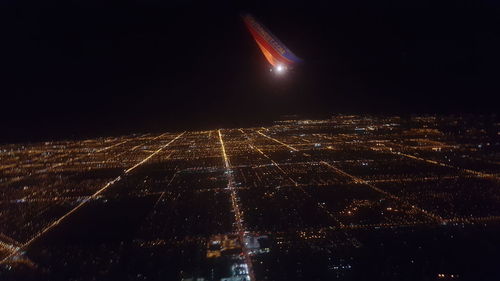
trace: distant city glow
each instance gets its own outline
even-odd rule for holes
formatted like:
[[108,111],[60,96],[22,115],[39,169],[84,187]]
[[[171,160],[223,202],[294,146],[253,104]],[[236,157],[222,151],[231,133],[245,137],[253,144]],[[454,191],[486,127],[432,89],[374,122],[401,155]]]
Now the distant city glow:
[[[403,265],[410,263],[415,269],[429,265],[428,257],[441,257],[445,250],[464,245],[463,233],[476,235],[476,225],[484,232],[467,239],[493,239],[500,218],[499,177],[492,154],[483,148],[494,143],[498,128],[488,124],[474,126],[477,116],[444,117],[429,115],[407,117],[336,114],[327,119],[281,119],[266,127],[232,128],[214,130],[139,134],[79,140],[64,140],[0,145],[0,185],[2,189],[2,214],[0,218],[0,276],[7,272],[21,281],[23,274],[37,274],[35,261],[58,256],[46,263],[56,269],[64,267],[77,270],[82,262],[92,261],[92,270],[99,270],[104,251],[109,260],[128,259],[127,264],[142,264],[158,258],[169,261],[179,259],[194,265],[194,270],[175,263],[164,280],[197,280],[255,281],[272,280],[290,268],[298,268],[293,274],[313,269],[330,281],[329,276],[355,276],[364,270],[362,264],[376,265],[403,276],[411,276]],[[119,229],[135,237],[126,252],[120,242],[103,247],[53,247],[46,242],[56,230],[62,238],[72,226],[69,235],[95,224],[97,238],[108,235],[122,221],[113,222],[113,218],[137,215],[143,217],[135,224],[125,225]],[[384,251],[375,256],[363,257],[359,253],[380,249],[380,243],[389,243],[399,236],[404,247],[390,250],[402,258],[387,262]],[[428,280],[460,280],[462,275],[443,266],[446,271],[428,271]],[[63,274],[58,269],[42,273],[57,280]],[[114,274],[115,263],[102,268],[106,274]],[[106,208],[113,208],[105,220],[98,217]],[[153,262],[151,271],[163,268],[165,264]],[[371,233],[376,233],[379,243],[371,243]],[[494,257],[478,255],[479,263]],[[470,132],[472,138],[462,139],[463,131]],[[275,267],[279,258],[287,268]],[[418,251],[425,252],[425,256],[414,255]],[[435,241],[446,245],[441,249]],[[485,246],[496,245],[490,240]],[[201,272],[196,266],[207,268]]]

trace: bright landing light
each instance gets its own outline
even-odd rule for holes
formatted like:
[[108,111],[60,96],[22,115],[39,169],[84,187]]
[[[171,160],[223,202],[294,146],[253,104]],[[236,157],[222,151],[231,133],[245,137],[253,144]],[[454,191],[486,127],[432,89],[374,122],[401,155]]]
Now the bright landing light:
[[278,75],[283,75],[287,70],[287,69],[286,65],[280,64],[275,65],[273,68],[270,68],[270,71],[273,72]]

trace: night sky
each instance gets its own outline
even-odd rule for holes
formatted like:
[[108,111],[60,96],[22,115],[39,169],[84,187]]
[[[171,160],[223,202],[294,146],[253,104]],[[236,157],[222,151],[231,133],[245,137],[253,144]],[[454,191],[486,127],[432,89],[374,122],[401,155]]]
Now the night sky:
[[[499,110],[495,98],[499,94],[500,5],[493,1],[273,1],[251,1],[235,4],[213,1],[118,1],[114,2],[94,1],[12,1],[2,1],[0,9],[1,36],[0,59],[1,125],[0,142],[29,141],[163,131],[241,126],[263,124],[286,114],[299,114],[312,117],[337,113],[372,113],[395,114],[426,113],[491,113]],[[305,62],[281,78],[270,74],[268,64],[238,16],[244,12],[252,13]]]

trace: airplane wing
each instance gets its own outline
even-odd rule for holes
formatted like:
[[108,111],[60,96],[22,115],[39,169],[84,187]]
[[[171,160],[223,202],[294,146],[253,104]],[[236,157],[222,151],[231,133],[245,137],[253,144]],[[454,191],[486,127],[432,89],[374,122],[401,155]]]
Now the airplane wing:
[[271,65],[280,71],[302,61],[263,25],[256,20],[253,16],[247,14],[242,16],[244,22],[246,26],[262,52],[265,57]]

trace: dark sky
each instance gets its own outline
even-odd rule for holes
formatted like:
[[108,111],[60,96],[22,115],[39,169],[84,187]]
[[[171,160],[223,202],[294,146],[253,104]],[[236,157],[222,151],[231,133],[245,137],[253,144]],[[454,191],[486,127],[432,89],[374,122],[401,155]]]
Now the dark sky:
[[[255,1],[241,2],[144,0],[107,2],[90,0],[82,1],[7,1],[0,3],[1,39],[0,44],[1,142],[66,138],[140,132],[150,132],[251,125],[273,119],[284,114],[304,114],[308,116],[336,113],[430,113],[498,112],[495,97],[499,94],[500,7],[495,1],[300,1]],[[241,12],[251,12],[306,63],[283,77],[277,78],[269,73],[269,66],[239,18]]]

